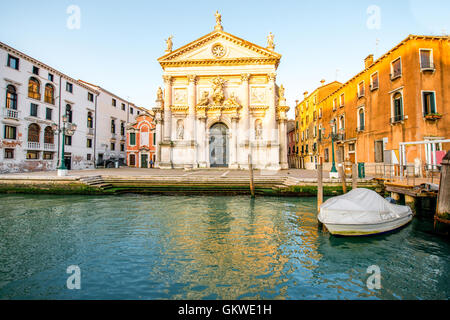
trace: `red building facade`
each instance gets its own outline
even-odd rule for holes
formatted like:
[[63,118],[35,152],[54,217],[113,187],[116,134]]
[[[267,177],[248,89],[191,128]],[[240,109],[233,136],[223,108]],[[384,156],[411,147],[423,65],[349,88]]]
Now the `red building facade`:
[[136,117],[136,122],[129,125],[127,131],[127,164],[129,167],[148,168],[154,167],[156,156],[156,140],[155,127],[153,115],[147,113],[142,113]]

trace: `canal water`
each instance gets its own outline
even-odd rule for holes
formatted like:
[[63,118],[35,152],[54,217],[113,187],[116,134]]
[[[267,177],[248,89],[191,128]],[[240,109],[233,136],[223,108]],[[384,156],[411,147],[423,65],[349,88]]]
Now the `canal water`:
[[[365,238],[336,238],[319,230],[315,218],[316,206],[314,198],[287,198],[261,197],[253,201],[246,196],[147,196],[130,194],[119,196],[70,196],[0,195],[0,299],[446,299],[450,298],[450,243],[432,234],[432,221],[416,217],[411,224],[395,233]],[[67,274],[67,268],[73,265],[80,267],[81,290],[68,290],[66,282],[73,273]],[[366,282],[372,283],[367,269],[372,265],[379,266],[381,289],[369,289]]]

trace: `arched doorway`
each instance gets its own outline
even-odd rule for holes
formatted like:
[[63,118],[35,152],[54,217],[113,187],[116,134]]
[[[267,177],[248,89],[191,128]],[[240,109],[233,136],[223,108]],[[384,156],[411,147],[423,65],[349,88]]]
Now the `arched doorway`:
[[210,167],[228,167],[228,128],[225,124],[221,123],[217,123],[210,127],[209,134],[209,139],[210,163]]

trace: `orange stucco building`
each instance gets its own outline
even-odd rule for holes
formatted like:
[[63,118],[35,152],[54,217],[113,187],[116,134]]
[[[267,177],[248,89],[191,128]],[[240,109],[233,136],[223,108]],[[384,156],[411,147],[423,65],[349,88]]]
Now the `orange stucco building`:
[[156,158],[155,154],[156,152],[155,127],[153,114],[146,112],[136,117],[136,122],[129,125],[127,129],[127,165],[130,167],[149,168],[154,166]]
[[[330,135],[332,131],[338,134],[335,149],[336,162],[364,162],[368,168],[375,163],[416,165],[421,168],[430,164],[439,164],[441,150],[449,150],[450,143],[432,143],[450,138],[450,116],[449,112],[450,94],[450,42],[448,36],[417,36],[411,35],[374,62],[373,54],[365,58],[365,69],[319,101],[316,109],[322,110],[322,118],[310,118],[310,123],[304,125],[310,128],[316,126],[323,129],[318,139],[318,152],[326,170],[331,169],[332,151]],[[403,150],[399,143],[425,141],[427,144],[408,144]]]

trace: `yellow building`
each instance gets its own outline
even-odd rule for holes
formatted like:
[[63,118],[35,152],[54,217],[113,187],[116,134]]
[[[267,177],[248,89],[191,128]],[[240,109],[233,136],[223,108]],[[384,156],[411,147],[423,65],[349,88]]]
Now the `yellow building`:
[[[364,70],[319,100],[313,110],[322,110],[322,117],[315,123],[310,112],[301,112],[302,118],[308,118],[301,130],[311,129],[315,125],[323,129],[317,153],[311,155],[322,157],[326,171],[331,168],[332,154],[331,140],[329,136],[332,131],[338,134],[335,149],[336,162],[364,162],[367,168],[373,168],[374,164],[403,165],[415,165],[419,171],[428,166],[439,164],[440,157],[450,145],[444,141],[450,137],[450,116],[449,112],[450,96],[450,42],[448,36],[415,36],[411,35],[374,62],[373,55],[369,55],[365,60]],[[312,144],[312,140],[306,140],[306,143]],[[400,143],[407,143],[404,149]],[[309,96],[305,101],[311,101]]]
[[325,85],[325,80],[321,80],[322,85],[309,95],[307,91],[304,94],[304,100],[297,105],[295,110],[296,122],[296,151],[298,159],[297,164],[297,168],[314,169],[319,162],[318,143],[318,133],[321,128],[319,122],[323,115],[323,111],[318,104],[320,100],[321,100],[337,89],[342,85],[340,82],[335,81]]

